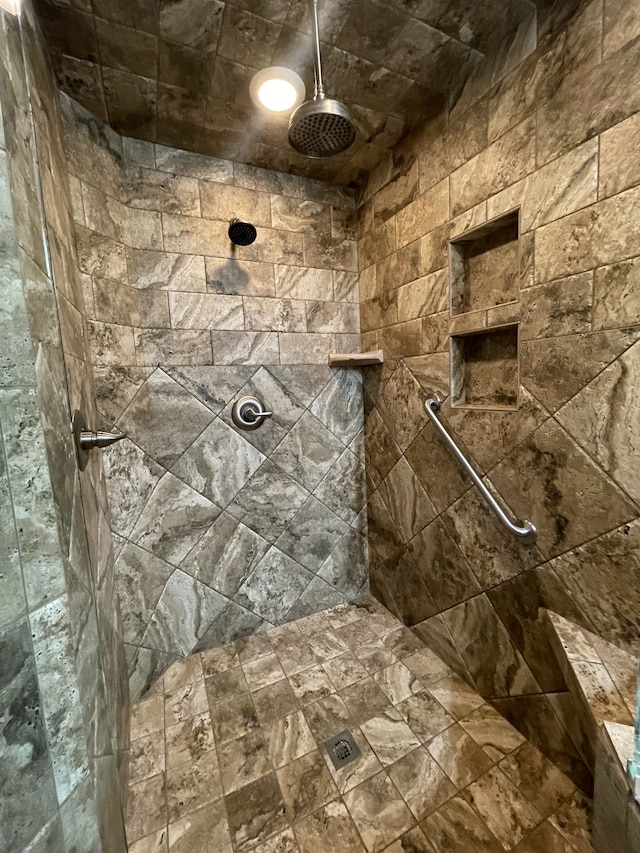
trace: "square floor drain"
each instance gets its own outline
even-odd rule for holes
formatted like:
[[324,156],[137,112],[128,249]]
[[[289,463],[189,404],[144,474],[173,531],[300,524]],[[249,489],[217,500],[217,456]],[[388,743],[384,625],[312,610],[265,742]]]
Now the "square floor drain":
[[361,756],[361,751],[350,732],[346,730],[336,736],[326,741],[324,746],[335,768],[339,769],[355,760]]

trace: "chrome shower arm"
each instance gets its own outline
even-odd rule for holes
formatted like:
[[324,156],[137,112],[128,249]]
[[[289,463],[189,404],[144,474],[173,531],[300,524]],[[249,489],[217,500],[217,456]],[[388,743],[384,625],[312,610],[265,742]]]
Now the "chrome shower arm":
[[453,438],[445,428],[438,418],[436,413],[440,410],[441,402],[437,397],[430,397],[425,402],[425,409],[431,421],[455,457],[464,469],[478,489],[502,525],[525,544],[534,544],[537,537],[537,527],[530,521],[512,521],[481,479],[464,455]]
[[314,99],[325,98],[325,92],[323,83],[321,58],[318,13],[318,0],[312,0],[312,11],[315,53],[314,64],[315,92]]

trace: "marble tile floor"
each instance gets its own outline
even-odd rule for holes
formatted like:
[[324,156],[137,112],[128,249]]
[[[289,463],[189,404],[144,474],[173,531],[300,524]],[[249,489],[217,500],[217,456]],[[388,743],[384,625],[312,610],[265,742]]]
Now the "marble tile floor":
[[[176,662],[132,710],[127,820],[129,853],[378,853],[500,853],[590,853],[590,804],[569,779],[374,599],[368,597],[352,605],[343,605]],[[322,746],[328,738],[350,728],[363,755],[336,772]]]

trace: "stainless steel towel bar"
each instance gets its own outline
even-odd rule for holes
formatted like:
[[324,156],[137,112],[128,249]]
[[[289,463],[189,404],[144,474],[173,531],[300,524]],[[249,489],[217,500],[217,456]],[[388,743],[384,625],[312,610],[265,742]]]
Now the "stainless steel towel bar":
[[437,416],[441,406],[441,402],[438,398],[430,397],[425,402],[425,411],[453,454],[473,481],[492,510],[504,527],[526,544],[533,544],[537,537],[537,528],[531,521],[512,521],[508,516],[463,454],[455,442],[453,438],[445,428]]

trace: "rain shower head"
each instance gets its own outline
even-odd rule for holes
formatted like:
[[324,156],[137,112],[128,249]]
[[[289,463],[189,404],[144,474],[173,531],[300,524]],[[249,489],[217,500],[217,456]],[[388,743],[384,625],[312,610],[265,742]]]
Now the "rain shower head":
[[247,246],[253,243],[256,239],[257,235],[257,231],[254,225],[237,219],[230,220],[228,231],[228,236],[232,243],[239,246]]
[[355,131],[353,119],[349,110],[342,102],[326,97],[323,85],[320,49],[317,0],[312,0],[315,49],[315,91],[314,98],[301,104],[292,114],[289,125],[289,143],[299,153],[312,158],[324,158],[341,153],[349,148],[355,139]]

